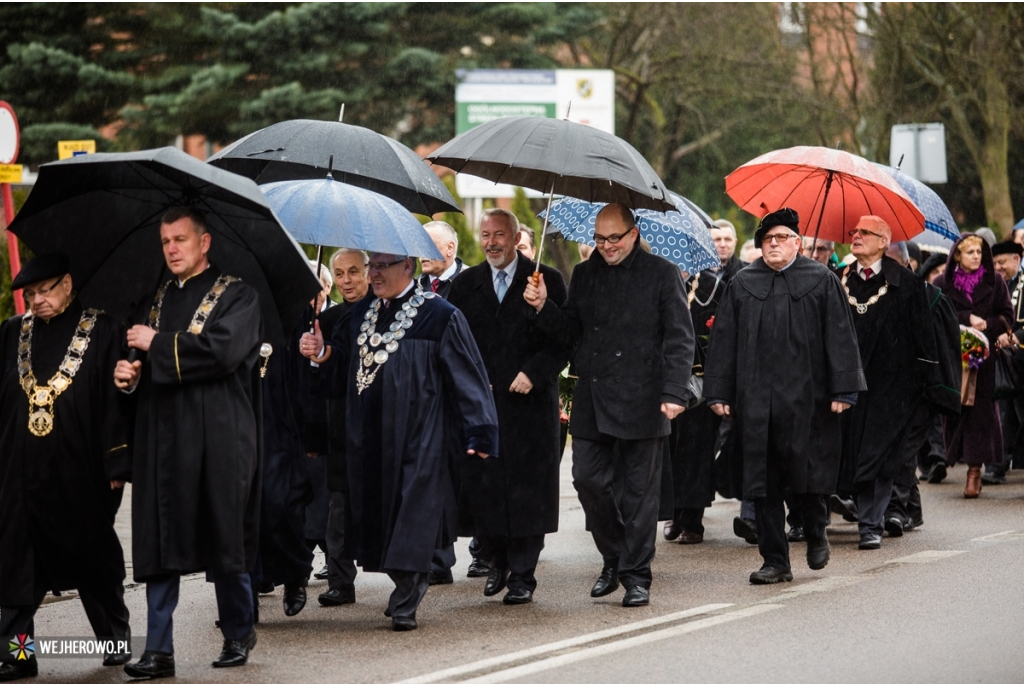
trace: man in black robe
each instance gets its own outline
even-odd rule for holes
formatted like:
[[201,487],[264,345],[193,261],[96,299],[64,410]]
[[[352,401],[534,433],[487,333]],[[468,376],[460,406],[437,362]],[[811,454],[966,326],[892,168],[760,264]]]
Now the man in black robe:
[[[318,600],[322,606],[339,606],[356,602],[354,582],[357,572],[353,559],[345,550],[345,526],[348,518],[349,494],[346,462],[345,397],[328,398],[325,394],[312,401],[324,403],[324,418],[326,422],[325,442],[314,449],[326,462],[326,483],[329,494],[329,509],[326,532],[328,589],[319,595]],[[334,283],[342,297],[342,301],[323,310],[318,317],[319,328],[330,336],[338,322],[355,304],[367,296],[369,289],[367,267],[368,255],[360,250],[341,248],[332,255],[330,262]],[[312,368],[311,363],[303,357],[307,375]]]
[[[0,409],[3,417],[0,426],[0,637],[6,645],[18,635],[34,635],[34,615],[48,591],[59,592],[76,588],[97,639],[127,640],[130,634],[129,615],[123,599],[125,571],[123,552],[112,524],[131,468],[123,402],[110,379],[120,353],[124,333],[117,322],[96,310],[86,309],[75,296],[66,255],[48,253],[28,262],[12,282],[12,290],[22,289],[31,312],[0,324]],[[5,648],[0,668],[0,682],[37,675],[36,657],[14,661]],[[104,656],[104,665],[124,664],[131,652]]]
[[537,311],[537,325],[571,349],[576,346],[573,361],[579,378],[574,391],[570,431],[573,438],[573,478],[597,547],[603,558],[603,569],[591,592],[592,597],[606,596],[625,584],[624,608],[648,605],[659,508],[664,439],[670,434],[670,422],[683,411],[691,399],[689,380],[694,357],[694,336],[679,267],[640,248],[639,231],[628,207],[610,203],[597,215],[594,238],[598,248],[590,258],[575,268],[564,307],[548,301],[543,275],[538,285],[529,282],[523,296]]
[[1007,363],[997,368],[997,385],[1010,390],[1007,394],[1012,396],[1004,397],[999,400],[1001,424],[1003,433],[1004,455],[1002,463],[986,465],[980,481],[986,485],[1006,484],[1006,473],[1011,463],[1015,469],[1022,468],[1021,461],[1024,457],[1024,380],[1021,376],[1024,371],[1024,353],[1019,344],[1024,335],[1024,280],[1022,276],[1021,262],[1024,247],[1010,239],[996,244],[992,248],[994,269],[1004,278],[1010,294],[1013,317],[1009,323],[1012,330],[1002,332],[998,335],[996,344]]
[[343,316],[326,345],[319,329],[302,337],[302,353],[319,364],[330,362],[320,372],[333,374],[334,392],[346,395],[347,460],[351,518],[346,530],[346,550],[366,572],[386,572],[396,585],[385,612],[397,632],[417,629],[416,611],[426,591],[432,556],[441,537],[448,469],[447,412],[457,411],[469,458],[498,456],[497,418],[484,365],[464,317],[442,298],[414,286],[414,258],[374,253],[370,255],[369,274],[375,297],[362,299]]
[[704,394],[718,415],[733,415],[742,444],[744,469],[744,497],[755,500],[758,544],[765,565],[750,575],[750,583],[761,584],[792,580],[785,526],[784,495],[787,489],[800,512],[807,543],[808,566],[816,570],[828,564],[829,546],[825,530],[829,512],[824,498],[836,490],[841,448],[838,414],[856,402],[856,393],[866,389],[851,314],[838,278],[827,267],[800,255],[799,217],[794,210],[784,209],[765,215],[754,237],[764,256],[737,274],[718,309],[710,341],[704,379]]
[[[491,209],[480,220],[480,238],[486,261],[463,272],[453,284],[447,300],[464,314],[486,365],[499,420],[500,458],[466,462],[461,471],[462,504],[469,507],[475,534],[491,567],[483,595],[492,597],[508,586],[504,604],[531,603],[537,582],[534,574],[546,533],[557,532],[559,496],[559,436],[558,375],[568,361],[569,351],[536,326],[534,311],[522,298],[527,283],[537,266],[516,250],[520,234],[518,219],[507,210]],[[541,265],[551,301],[559,305],[565,302],[566,287],[558,270]]]
[[134,577],[146,585],[148,611],[147,648],[140,661],[125,666],[125,673],[138,679],[174,676],[172,616],[178,600],[179,576],[204,570],[215,586],[224,644],[215,668],[244,665],[256,641],[250,576],[257,554],[260,505],[259,447],[260,425],[256,412],[258,379],[254,371],[259,359],[261,318],[257,291],[208,262],[211,239],[202,213],[192,207],[175,207],[162,216],[160,232],[166,264],[173,277],[137,310],[127,334],[128,346],[145,353],[145,360],[120,360],[113,375],[118,386],[136,397],[137,412],[134,436],[132,519]]
[[925,396],[925,389],[939,384],[939,363],[924,283],[886,254],[891,242],[891,228],[877,216],[863,216],[851,233],[851,252],[857,261],[843,269],[841,277],[853,316],[862,366],[869,389],[860,394],[856,406],[843,417],[843,465],[840,481],[844,490],[852,490],[856,496],[861,550],[880,549],[883,527],[896,537],[903,534],[903,524],[897,519],[888,524],[884,519],[896,477],[906,471],[913,473],[917,452],[927,437],[932,415]]

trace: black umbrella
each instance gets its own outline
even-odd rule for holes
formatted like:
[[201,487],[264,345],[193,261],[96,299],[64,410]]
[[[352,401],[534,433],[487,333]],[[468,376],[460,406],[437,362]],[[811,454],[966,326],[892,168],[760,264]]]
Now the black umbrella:
[[563,120],[538,117],[521,116],[500,118],[480,125],[456,137],[426,158],[433,163],[499,183],[523,186],[549,194],[549,210],[551,195],[560,194],[592,202],[619,203],[634,209],[645,208],[661,211],[675,211],[667,188],[640,153],[628,143],[613,135],[585,125]]
[[224,272],[237,277],[256,289],[260,296],[266,337],[279,343],[298,324],[304,309],[322,288],[300,248],[279,223],[256,184],[249,179],[210,166],[172,147],[128,153],[85,155],[43,165],[31,194],[9,229],[20,237],[36,254],[61,250],[71,258],[71,275],[83,303],[123,320],[163,282],[169,279],[160,244],[159,225],[162,212],[175,205],[192,205],[205,213],[213,239],[209,259]]
[[209,163],[255,180],[259,184],[290,180],[321,180],[330,171],[335,180],[376,192],[396,201],[410,211],[428,216],[440,212],[461,212],[461,209],[433,170],[413,151],[399,142],[366,128],[337,122],[308,120],[291,120],[278,123],[251,134],[233,143],[210,158]]

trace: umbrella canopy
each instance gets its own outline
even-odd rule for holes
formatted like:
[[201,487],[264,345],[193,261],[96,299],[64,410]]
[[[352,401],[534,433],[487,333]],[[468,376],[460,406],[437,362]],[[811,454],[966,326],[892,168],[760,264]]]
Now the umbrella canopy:
[[789,207],[799,212],[803,231],[807,235],[842,243],[850,242],[846,232],[853,228],[862,215],[878,215],[891,226],[894,241],[909,240],[924,230],[924,216],[907,194],[892,177],[862,157],[838,150],[821,147],[798,146],[768,153],[746,163],[726,177],[726,193],[743,209],[760,218],[783,207]]
[[1017,230],[1024,229],[1024,219],[1022,219],[1013,226],[1011,230]]
[[563,120],[538,117],[519,116],[500,118],[480,125],[456,137],[426,158],[433,163],[499,183],[505,183],[594,202],[620,203],[634,209],[647,208],[664,211],[673,210],[668,190],[644,158],[629,144],[613,135],[585,125]]
[[72,278],[83,302],[123,321],[171,275],[165,265],[159,234],[160,216],[171,206],[192,205],[205,213],[212,237],[209,259],[224,272],[240,278],[259,292],[266,336],[278,342],[297,325],[305,308],[321,288],[298,244],[282,228],[256,184],[249,179],[212,167],[172,147],[128,153],[84,155],[40,166],[39,178],[21,211],[9,228],[36,253],[62,251],[70,257]]
[[[677,209],[668,213],[647,209],[635,210],[635,217],[641,236],[650,244],[652,253],[666,258],[688,273],[694,274],[709,268],[720,266],[720,261],[709,231],[712,221],[710,217],[686,198],[670,192],[670,196]],[[608,203],[593,203],[573,198],[564,198],[553,203],[549,213],[546,209],[540,216],[546,215],[550,226],[548,233],[559,232],[567,239],[594,246],[594,234],[597,215]]]
[[400,204],[374,192],[353,186],[335,182],[329,177],[320,180],[286,181],[259,186],[267,200],[285,227],[297,241],[316,245],[362,249],[367,251],[444,260],[430,236],[419,222]]
[[261,184],[290,180],[322,180],[330,169],[335,180],[379,193],[396,201],[410,211],[428,216],[440,212],[462,212],[460,207],[433,170],[412,150],[395,140],[368,129],[339,122],[306,120],[288,120],[259,130],[233,143],[211,157],[208,163],[252,179]]
[[884,164],[875,163],[876,166],[892,176],[924,215],[925,231],[913,239],[918,245],[925,248],[932,246],[948,250],[959,237],[960,233],[955,221],[947,207],[937,193],[928,186],[898,169]]

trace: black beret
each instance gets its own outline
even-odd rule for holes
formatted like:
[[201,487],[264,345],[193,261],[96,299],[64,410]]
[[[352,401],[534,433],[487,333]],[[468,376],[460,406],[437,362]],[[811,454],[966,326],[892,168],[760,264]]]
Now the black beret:
[[760,248],[762,243],[763,237],[771,228],[781,225],[791,228],[795,232],[799,234],[799,215],[795,210],[788,208],[782,208],[763,217],[754,235],[755,247]]
[[1016,255],[1019,257],[1024,255],[1024,246],[1021,245],[1011,240],[1004,240],[1006,241],[999,242],[992,246],[992,255],[995,256],[1005,254],[1011,254]]
[[51,253],[38,256],[25,264],[14,279],[11,286],[12,290],[19,290],[31,284],[64,276],[70,272],[70,260],[64,253]]
[[919,265],[921,264],[923,257],[921,248],[914,241],[907,241],[906,245],[909,257]]

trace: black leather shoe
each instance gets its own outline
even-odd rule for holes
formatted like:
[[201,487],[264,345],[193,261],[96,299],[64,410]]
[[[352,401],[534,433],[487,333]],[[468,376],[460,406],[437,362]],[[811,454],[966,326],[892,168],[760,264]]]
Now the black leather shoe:
[[533,592],[529,590],[521,588],[510,588],[502,600],[504,604],[511,605],[527,604],[532,602]]
[[981,477],[981,482],[985,485],[997,485],[1006,484],[1007,481],[1005,475],[1002,475],[990,472],[984,472]]
[[665,522],[663,530],[663,535],[666,540],[671,541],[676,540],[682,531],[682,527],[676,520],[670,520]]
[[132,655],[130,649],[124,653],[116,653],[106,654],[103,659],[102,664],[104,667],[123,666],[131,661]]
[[0,663],[0,682],[7,682],[24,678],[34,677],[38,675],[38,664],[35,658],[30,658],[25,660]]
[[428,585],[432,586],[437,585],[453,584],[453,573],[449,570],[441,572],[430,571],[428,574]]
[[647,606],[649,603],[649,590],[641,586],[633,586],[628,588],[623,598],[622,603],[622,607],[632,607]]
[[920,527],[924,525],[923,515],[916,518],[912,518],[909,526],[904,529],[909,530],[915,529]]
[[467,577],[471,578],[482,577],[488,577],[490,570],[490,565],[486,562],[478,558],[475,558],[467,570]]
[[174,655],[146,650],[138,661],[133,664],[126,664],[123,670],[127,676],[134,678],[154,679],[168,677],[174,677],[175,673]]
[[212,666],[216,668],[232,667],[241,666],[246,664],[249,654],[255,646],[257,642],[257,635],[254,628],[249,635],[241,640],[225,640],[223,646],[222,651],[218,658],[212,662]]
[[272,594],[275,590],[275,586],[273,582],[269,580],[264,580],[259,582],[258,589],[258,594]]
[[834,493],[830,498],[829,503],[831,512],[841,515],[845,522],[858,522],[858,513],[856,503],[851,499],[844,499]]
[[788,542],[804,542],[806,538],[803,528],[799,526],[791,527],[787,535]]
[[343,591],[335,589],[331,589],[321,593],[318,597],[318,602],[323,606],[338,606],[355,603],[355,594],[354,590],[348,591]]
[[928,473],[927,482],[933,484],[941,483],[947,477],[947,464],[943,461],[937,461],[931,468]]
[[489,597],[497,594],[503,590],[506,586],[509,573],[509,569],[493,566],[490,571],[484,589],[484,595]]
[[392,620],[392,630],[396,632],[404,632],[416,630],[418,627],[418,623],[414,617],[394,617]]
[[775,568],[771,566],[765,565],[760,569],[752,573],[748,579],[751,584],[773,584],[781,582],[791,582],[793,579],[792,573],[787,570]]
[[329,570],[326,564],[321,570],[314,573],[313,578],[320,580],[327,580],[329,576]]
[[744,539],[748,544],[758,544],[756,526],[753,520],[735,517],[733,521],[733,531],[736,536]]
[[901,537],[904,533],[904,526],[901,520],[897,517],[893,516],[886,519],[883,527],[890,537]]
[[306,586],[304,580],[302,583],[294,586],[286,584],[283,599],[284,614],[290,617],[298,614],[304,607],[307,601]]
[[617,570],[615,567],[607,566],[602,569],[601,574],[591,590],[591,597],[602,597],[610,594],[618,589],[620,585],[617,574]]
[[858,548],[861,550],[876,550],[880,549],[882,540],[880,535],[869,533],[861,536]]
[[807,550],[806,555],[808,566],[813,570],[821,570],[826,566],[830,558],[830,546],[827,537],[819,541],[807,541]]

